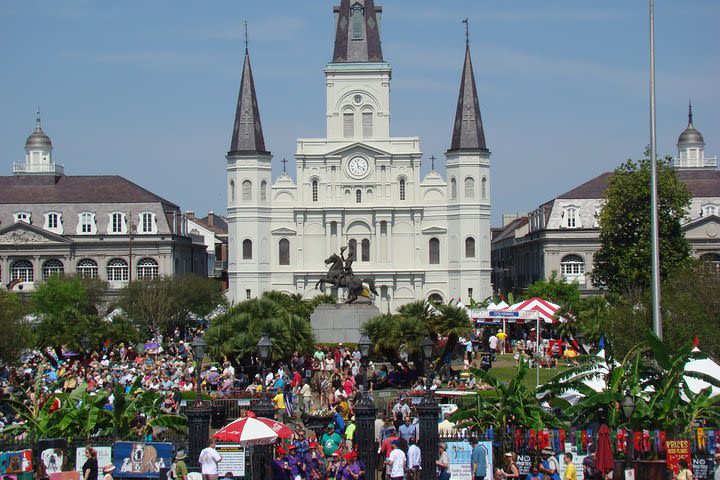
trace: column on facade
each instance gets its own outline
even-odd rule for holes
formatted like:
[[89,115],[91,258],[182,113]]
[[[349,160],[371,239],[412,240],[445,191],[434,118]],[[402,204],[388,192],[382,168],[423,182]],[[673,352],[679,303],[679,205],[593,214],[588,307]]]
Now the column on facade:
[[380,264],[381,260],[381,244],[380,240],[381,222],[378,220],[376,220],[375,225],[375,262]]
[[7,256],[3,256],[0,261],[0,284],[5,285],[10,282],[10,278],[9,263]]
[[390,219],[386,222],[387,226],[387,262],[390,263],[392,262],[392,247],[393,249],[392,242],[392,220]]
[[340,254],[339,253],[342,246],[342,222],[343,221],[339,220],[336,223],[336,238],[337,242],[336,249],[337,247],[336,253]]
[[324,254],[325,253],[329,253],[332,249],[331,240],[331,223],[332,222],[327,219],[326,218],[325,223],[326,245]]

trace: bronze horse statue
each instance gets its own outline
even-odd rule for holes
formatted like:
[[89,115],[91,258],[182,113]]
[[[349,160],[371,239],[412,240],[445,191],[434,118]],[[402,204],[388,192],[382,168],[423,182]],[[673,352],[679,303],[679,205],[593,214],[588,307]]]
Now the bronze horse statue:
[[351,271],[347,273],[343,267],[343,259],[338,254],[333,254],[323,262],[327,265],[331,264],[327,276],[319,279],[314,288],[324,290],[326,282],[332,284],[334,288],[346,288],[348,293],[346,303],[351,304],[361,296],[363,291],[363,284],[367,284],[368,290],[375,295],[379,295],[375,288],[375,282],[372,277],[366,278],[362,278],[355,276]]

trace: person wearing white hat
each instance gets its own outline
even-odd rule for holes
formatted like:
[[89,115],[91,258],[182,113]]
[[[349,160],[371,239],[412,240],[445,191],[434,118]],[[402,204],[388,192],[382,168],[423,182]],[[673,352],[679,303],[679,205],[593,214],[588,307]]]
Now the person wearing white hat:
[[187,458],[186,454],[183,450],[179,450],[176,455],[174,465],[171,467],[174,471],[174,476],[176,480],[188,480],[188,470],[184,460]]
[[103,480],[113,480],[113,476],[112,473],[115,469],[115,466],[111,463],[106,465],[103,468],[103,474],[104,472]]

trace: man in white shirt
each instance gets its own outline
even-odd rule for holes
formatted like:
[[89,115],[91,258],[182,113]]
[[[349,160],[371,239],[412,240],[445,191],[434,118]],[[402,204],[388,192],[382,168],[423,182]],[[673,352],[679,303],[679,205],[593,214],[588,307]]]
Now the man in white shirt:
[[407,454],[407,464],[409,472],[408,473],[408,480],[419,480],[420,476],[421,462],[421,452],[419,448],[416,444],[415,436],[409,439],[409,446]]
[[392,450],[389,456],[385,461],[386,464],[390,466],[390,476],[391,480],[402,480],[405,474],[406,455],[399,447],[399,440],[391,440]]
[[214,439],[210,439],[208,447],[202,450],[199,456],[199,462],[201,466],[201,471],[203,480],[218,480],[218,463],[223,459],[215,449],[215,445],[216,443]]
[[494,333],[489,337],[488,341],[488,345],[490,350],[492,354],[495,354],[497,349],[498,343],[498,339]]

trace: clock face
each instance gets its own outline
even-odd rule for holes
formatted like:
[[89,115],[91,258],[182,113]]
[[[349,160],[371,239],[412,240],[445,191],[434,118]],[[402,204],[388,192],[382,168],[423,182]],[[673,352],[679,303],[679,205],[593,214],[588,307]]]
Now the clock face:
[[361,157],[354,157],[349,161],[348,166],[348,170],[351,175],[358,177],[365,175],[367,173],[369,166],[368,162],[365,158]]

